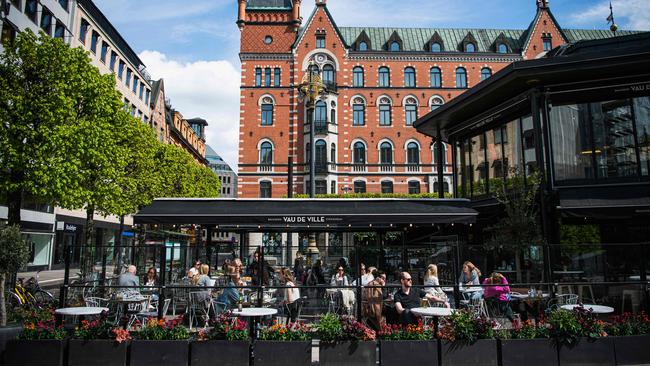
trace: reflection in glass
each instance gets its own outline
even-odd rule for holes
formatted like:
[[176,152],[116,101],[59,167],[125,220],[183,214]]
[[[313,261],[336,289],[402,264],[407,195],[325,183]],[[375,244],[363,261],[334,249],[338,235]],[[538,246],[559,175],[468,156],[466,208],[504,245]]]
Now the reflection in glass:
[[589,104],[589,109],[593,125],[594,143],[594,149],[596,156],[598,178],[628,177],[637,175],[637,168],[631,110],[628,100],[618,100]]
[[637,139],[640,158],[640,167],[642,176],[650,176],[650,97],[633,98],[634,115],[636,122]]
[[470,176],[472,180],[472,196],[479,196],[487,193],[487,164],[485,160],[484,149],[479,148],[485,143],[480,142],[483,140],[483,134],[475,136],[471,139],[471,165],[472,169],[470,173]]
[[591,146],[591,131],[588,122],[585,108],[580,108],[576,105],[553,106],[550,115],[551,138],[555,175],[555,179],[559,181],[563,180],[582,179],[593,179],[594,175],[592,163],[593,153]]

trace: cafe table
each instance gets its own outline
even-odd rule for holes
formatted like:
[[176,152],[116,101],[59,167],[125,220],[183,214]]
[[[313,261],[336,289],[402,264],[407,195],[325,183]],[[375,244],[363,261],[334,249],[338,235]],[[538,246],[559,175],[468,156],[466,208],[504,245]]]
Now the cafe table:
[[255,329],[256,324],[261,317],[270,316],[274,315],[278,313],[277,309],[270,308],[252,307],[247,308],[236,309],[231,312],[232,316],[252,318],[249,323],[250,329],[250,334],[252,339],[257,339]]
[[105,307],[70,307],[66,308],[55,309],[56,322],[59,326],[62,322],[62,316],[74,316],[79,317],[79,324],[83,320],[85,316],[94,316],[99,315],[104,311],[108,312],[110,310]]
[[576,308],[581,308],[590,311],[595,314],[609,314],[614,312],[614,308],[607,306],[591,304],[569,304],[565,305],[561,305],[561,309],[568,310],[573,310]]
[[432,317],[434,320],[434,334],[437,334],[438,330],[439,322],[439,317],[450,316],[455,310],[450,308],[442,307],[417,307],[409,310],[415,314],[424,317]]

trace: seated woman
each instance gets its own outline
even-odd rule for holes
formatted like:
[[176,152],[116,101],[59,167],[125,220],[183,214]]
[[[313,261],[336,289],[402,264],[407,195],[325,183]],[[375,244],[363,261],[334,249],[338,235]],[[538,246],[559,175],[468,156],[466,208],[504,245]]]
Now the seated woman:
[[239,271],[238,271],[233,267],[229,267],[229,272],[230,280],[227,286],[219,296],[217,299],[218,304],[224,307],[224,309],[218,309],[221,310],[226,310],[236,308],[238,303],[243,295],[243,289],[238,289],[242,284]]
[[[467,261],[463,263],[462,271],[459,280],[459,284],[462,286],[480,286],[480,280],[481,272],[471,261]],[[480,299],[483,294],[483,290],[479,291],[475,291],[471,293],[471,299]]]
[[293,276],[291,272],[288,268],[282,268],[279,274],[280,280],[287,288],[284,289],[284,298],[283,302],[287,307],[288,311],[288,315],[287,322],[296,322],[298,314],[299,303],[300,297],[300,292],[298,288],[296,288],[295,282]]
[[331,277],[330,285],[333,286],[348,286],[349,284],[347,276],[345,275],[344,268],[342,265],[337,265],[336,269],[336,273]]
[[424,278],[425,292],[433,296],[429,302],[434,302],[443,303],[445,307],[449,307],[448,299],[446,294],[442,290],[439,283],[437,266],[434,264],[430,264],[427,268]]
[[485,285],[493,285],[484,287],[484,297],[489,304],[496,306],[500,313],[504,315],[507,319],[511,321],[514,319],[512,310],[509,304],[510,287],[507,280],[501,273],[493,272],[490,277],[485,279],[483,283]]

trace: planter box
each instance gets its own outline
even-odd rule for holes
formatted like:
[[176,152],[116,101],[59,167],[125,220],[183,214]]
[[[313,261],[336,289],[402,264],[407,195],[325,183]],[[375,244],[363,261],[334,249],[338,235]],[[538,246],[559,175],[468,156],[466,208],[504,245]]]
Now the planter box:
[[69,341],[68,354],[68,366],[83,366],[87,365],[104,366],[122,366],[126,365],[127,357],[127,342],[118,343],[113,340],[91,340],[87,341],[83,340],[72,339]]
[[255,366],[285,366],[289,365],[302,366],[310,366],[312,354],[311,350],[312,346],[312,341],[296,341],[292,342],[274,341],[256,341],[254,345],[254,362]]
[[191,343],[191,365],[210,365],[217,364],[221,366],[248,366],[250,358],[250,341],[224,341],[218,340],[216,341],[196,341]]
[[156,366],[160,365],[173,366],[188,366],[189,342],[185,340],[181,341],[168,340],[162,341],[136,340],[131,341],[130,362],[130,366]]
[[382,340],[380,343],[380,364],[383,366],[404,366],[405,362],[414,365],[437,365],[438,355],[438,340],[424,341],[386,341]]
[[587,365],[594,366],[605,365],[610,366],[616,364],[616,360],[613,339],[605,337],[591,341],[586,338],[581,338],[572,346],[561,345],[559,348],[559,361],[561,366],[568,366]]
[[0,363],[2,363],[4,359],[4,354],[7,342],[11,340],[15,340],[22,332],[23,327],[22,324],[11,324],[4,327],[0,327]]
[[346,341],[333,344],[331,343],[321,343],[319,347],[319,366],[374,366],[376,363],[376,342],[372,341]]
[[520,340],[500,340],[501,348],[501,366],[517,366],[521,365],[532,366],[558,366],[558,353],[553,339],[522,339]]
[[451,343],[447,342],[441,342],[441,365],[446,366],[461,366],[492,365],[497,366],[498,362],[497,341],[492,339],[486,339],[484,340],[478,340],[472,344],[460,341]]
[[616,365],[631,365],[650,364],[650,335],[642,335],[640,336],[633,336],[611,337],[614,343],[616,358]]
[[62,366],[64,353],[67,342],[67,340],[12,340],[7,343],[5,354],[5,364],[13,366]]

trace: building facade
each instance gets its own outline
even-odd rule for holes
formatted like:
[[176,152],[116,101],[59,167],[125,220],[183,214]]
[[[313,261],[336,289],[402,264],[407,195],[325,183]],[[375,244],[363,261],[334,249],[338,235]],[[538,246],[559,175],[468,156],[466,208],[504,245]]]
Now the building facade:
[[166,102],[166,114],[167,128],[169,132],[169,136],[168,143],[175,145],[189,152],[198,163],[207,166],[208,162],[205,156],[206,149],[205,138],[205,127],[209,124],[203,119],[197,118],[186,120],[179,111],[173,109],[169,102]]
[[[439,177],[436,161],[436,142],[411,127],[417,118],[441,106],[515,61],[536,58],[558,45],[577,40],[610,37],[612,32],[562,29],[553,16],[546,1],[538,1],[535,15],[529,28],[520,30],[476,29],[338,27],[327,7],[326,0],[316,0],[315,8],[305,23],[300,17],[301,0],[239,0],[238,25],[241,31],[240,57],[242,64],[238,196],[243,197],[282,197],[287,193],[289,157],[294,160],[292,192],[307,194],[309,182],[309,123],[315,123],[315,182],[316,194],[351,193],[418,193],[443,191],[452,193],[451,148],[443,142],[443,165],[442,184],[437,184]],[[313,115],[309,117],[298,88],[308,69],[318,73],[326,88],[315,103]]]
[[208,145],[206,145],[206,152],[205,156],[209,163],[209,167],[213,170],[214,173],[218,175],[221,183],[221,192],[220,197],[229,198],[237,198],[237,175],[226,161],[225,161]]

